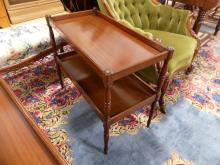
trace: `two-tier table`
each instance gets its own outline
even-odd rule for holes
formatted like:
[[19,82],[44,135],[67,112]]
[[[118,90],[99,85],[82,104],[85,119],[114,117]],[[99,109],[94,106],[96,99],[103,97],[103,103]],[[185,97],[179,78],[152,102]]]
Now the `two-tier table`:
[[[160,95],[161,88],[167,71],[167,64],[172,55],[173,51],[137,33],[95,10],[92,10],[52,17],[48,16],[46,17],[49,27],[52,47],[54,48],[54,54],[57,65],[58,73],[60,77],[62,86],[63,86],[60,67],[78,87],[87,101],[92,106],[99,117],[102,120],[104,128],[104,153],[108,153],[109,128],[111,124],[120,120],[136,110],[148,104],[152,104],[148,124],[149,125]],[[145,82],[135,75],[135,72],[153,65],[158,66],[160,65],[158,72],[158,83],[156,84],[156,88]],[[62,36],[73,48],[77,53],[70,56],[63,57],[58,55],[52,27],[56,29]]]

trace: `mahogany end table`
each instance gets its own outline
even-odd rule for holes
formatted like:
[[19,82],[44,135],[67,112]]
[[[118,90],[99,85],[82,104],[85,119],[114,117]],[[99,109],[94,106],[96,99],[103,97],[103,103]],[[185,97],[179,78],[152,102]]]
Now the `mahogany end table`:
[[[57,67],[62,86],[64,85],[62,81],[61,70],[62,69],[80,90],[87,101],[94,109],[100,119],[102,120],[104,128],[104,152],[106,155],[108,151],[109,131],[110,125],[122,119],[136,110],[150,104],[152,105],[147,126],[149,127],[154,111],[156,108],[163,84],[167,71],[167,64],[173,53],[173,50],[162,46],[158,43],[151,40],[137,33],[95,10],[91,10],[52,17],[50,16],[46,17],[49,28],[52,46],[54,50],[54,56],[57,63]],[[66,56],[58,55],[52,27],[56,29],[60,34],[73,48],[76,52],[74,55]],[[148,83],[143,81],[134,74],[138,71],[152,65],[157,66],[158,74],[158,83],[153,86]]]

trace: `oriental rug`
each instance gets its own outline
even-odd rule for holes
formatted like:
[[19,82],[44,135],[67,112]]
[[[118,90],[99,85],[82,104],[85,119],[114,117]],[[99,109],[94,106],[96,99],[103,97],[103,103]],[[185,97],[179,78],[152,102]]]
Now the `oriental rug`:
[[220,132],[220,41],[213,39],[203,46],[195,60],[193,73],[186,75],[182,72],[176,76],[170,85],[165,97],[167,114],[164,116],[158,112],[154,116],[153,123],[149,129],[146,128],[146,122],[148,118],[148,107],[144,107],[133,114],[128,116],[123,120],[112,125],[110,133],[111,134],[108,156],[104,155],[102,151],[103,147],[103,130],[101,121],[96,116],[84,99],[79,91],[67,77],[65,79],[65,88],[61,89],[56,72],[53,57],[49,56],[41,60],[36,62],[32,65],[13,72],[7,73],[3,77],[8,86],[16,96],[26,112],[45,136],[68,164],[83,165],[137,165],[174,165],[178,164],[193,165],[205,165],[209,164],[216,165],[220,164]]

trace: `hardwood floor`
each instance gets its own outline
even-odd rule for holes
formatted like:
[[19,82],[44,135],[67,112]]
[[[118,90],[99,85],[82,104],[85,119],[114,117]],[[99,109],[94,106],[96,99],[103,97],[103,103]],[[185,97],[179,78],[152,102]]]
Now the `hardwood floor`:
[[29,164],[40,165],[44,164],[47,165],[54,165],[58,164],[55,158],[51,155],[49,151],[32,129],[22,115],[16,106],[1,86],[0,87],[0,165],[16,165],[20,164],[25,165],[31,165]]
[[9,5],[13,5],[23,3],[37,1],[35,0],[9,0],[7,1],[11,4]]

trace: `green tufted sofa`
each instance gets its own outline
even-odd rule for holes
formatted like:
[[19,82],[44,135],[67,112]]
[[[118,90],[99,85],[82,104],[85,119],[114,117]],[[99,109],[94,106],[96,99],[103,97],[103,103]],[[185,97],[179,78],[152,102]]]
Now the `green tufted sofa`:
[[[165,91],[173,75],[177,72],[184,69],[188,69],[189,72],[192,68],[191,66],[193,59],[199,48],[199,42],[196,37],[191,28],[191,20],[192,16],[190,11],[187,10],[175,9],[169,6],[166,6],[152,0],[98,0],[99,7],[102,12],[112,17],[118,21],[126,26],[147,37],[153,39],[159,39],[162,44],[166,46],[174,47],[174,54],[168,65],[168,71],[166,79],[164,85],[162,89],[162,94]],[[152,68],[147,68],[143,70],[138,72],[137,75],[143,79],[149,81],[156,82],[156,76],[154,76]],[[160,104],[162,105],[163,100],[161,95]]]

